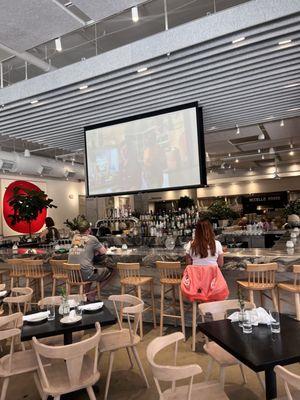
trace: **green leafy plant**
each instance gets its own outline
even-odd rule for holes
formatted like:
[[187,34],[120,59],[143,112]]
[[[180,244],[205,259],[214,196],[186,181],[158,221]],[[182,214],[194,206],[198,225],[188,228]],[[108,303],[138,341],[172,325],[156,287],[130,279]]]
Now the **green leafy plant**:
[[70,221],[67,219],[64,223],[71,231],[75,231],[79,230],[79,229],[83,224],[85,225],[87,220],[85,216],[83,215],[78,215],[78,216],[74,218],[74,219]]
[[9,200],[9,204],[13,209],[13,213],[8,216],[11,220],[12,226],[22,221],[26,221],[29,225],[29,233],[31,237],[31,224],[45,208],[58,208],[53,203],[52,205],[53,200],[49,198],[45,192],[40,190],[29,189],[16,186],[13,190],[13,195]]
[[64,287],[61,287],[60,290],[60,294],[62,298],[66,300],[67,299],[67,295],[66,290]]
[[284,211],[285,216],[294,215],[292,214],[300,215],[300,199],[297,199],[297,200],[289,202],[285,208]]
[[240,285],[238,288],[238,300],[240,305],[240,309],[243,310],[245,306],[245,299],[242,291]]
[[178,203],[178,208],[185,209],[193,207],[195,204],[194,200],[187,196],[183,196],[179,198]]
[[219,199],[215,201],[208,207],[208,210],[211,214],[212,218],[214,218],[220,220],[235,219],[239,217],[239,214],[235,211],[230,208],[226,201],[222,199]]

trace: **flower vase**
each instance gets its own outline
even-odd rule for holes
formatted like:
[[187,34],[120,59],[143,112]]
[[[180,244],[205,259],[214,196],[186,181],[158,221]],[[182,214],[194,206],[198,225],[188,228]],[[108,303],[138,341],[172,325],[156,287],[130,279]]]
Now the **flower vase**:
[[59,314],[65,316],[69,315],[70,311],[70,307],[68,301],[69,300],[65,297],[63,297],[62,300],[62,302],[60,306],[59,307]]

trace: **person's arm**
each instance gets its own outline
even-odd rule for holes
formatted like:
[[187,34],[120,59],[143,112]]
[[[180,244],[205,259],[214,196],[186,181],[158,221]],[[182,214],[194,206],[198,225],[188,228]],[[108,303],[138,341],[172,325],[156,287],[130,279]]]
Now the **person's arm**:
[[105,246],[101,245],[102,246],[98,248],[95,252],[95,254],[99,254],[102,255],[107,253],[107,248]]
[[218,241],[216,241],[216,251],[218,256],[217,259],[217,263],[220,268],[224,265],[224,261],[223,250],[221,243]]
[[39,236],[41,238],[39,239],[44,239],[48,233],[48,229],[45,229],[45,230],[41,232]]
[[191,242],[188,242],[185,248],[186,252],[186,265],[192,265],[193,263],[193,262],[192,258],[190,254]]

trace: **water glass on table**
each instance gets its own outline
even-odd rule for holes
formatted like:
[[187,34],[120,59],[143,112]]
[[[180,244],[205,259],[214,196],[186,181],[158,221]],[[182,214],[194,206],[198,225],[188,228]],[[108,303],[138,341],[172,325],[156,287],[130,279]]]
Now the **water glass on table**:
[[84,304],[83,301],[80,301],[76,302],[75,308],[75,312],[77,316],[82,316],[82,311],[81,306]]
[[47,317],[49,321],[51,321],[55,319],[55,305],[54,303],[52,304],[53,303],[47,305],[47,307],[48,317]]
[[243,328],[243,333],[248,334],[252,333],[252,322],[251,313],[248,311],[246,311],[244,316],[242,330]]
[[271,332],[274,333],[280,333],[280,316],[279,312],[275,311],[269,311],[270,318],[271,320],[270,324]]

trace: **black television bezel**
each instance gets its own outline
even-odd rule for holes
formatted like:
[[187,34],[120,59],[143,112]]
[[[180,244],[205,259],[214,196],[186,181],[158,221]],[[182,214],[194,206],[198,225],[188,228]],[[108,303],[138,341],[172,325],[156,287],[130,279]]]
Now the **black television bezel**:
[[[193,102],[185,104],[136,115],[102,123],[90,125],[84,127],[84,137],[85,159],[86,187],[86,197],[90,198],[97,197],[106,197],[144,193],[162,192],[172,190],[180,190],[198,188],[207,186],[206,159],[205,144],[204,135],[203,118],[202,107],[199,107],[198,102]],[[196,111],[197,131],[199,167],[200,177],[200,181],[198,185],[180,186],[143,190],[97,194],[89,194],[88,162],[87,164],[87,150],[86,131],[88,130],[102,128],[108,126],[115,125],[132,121],[151,117],[182,110],[195,107]]]

